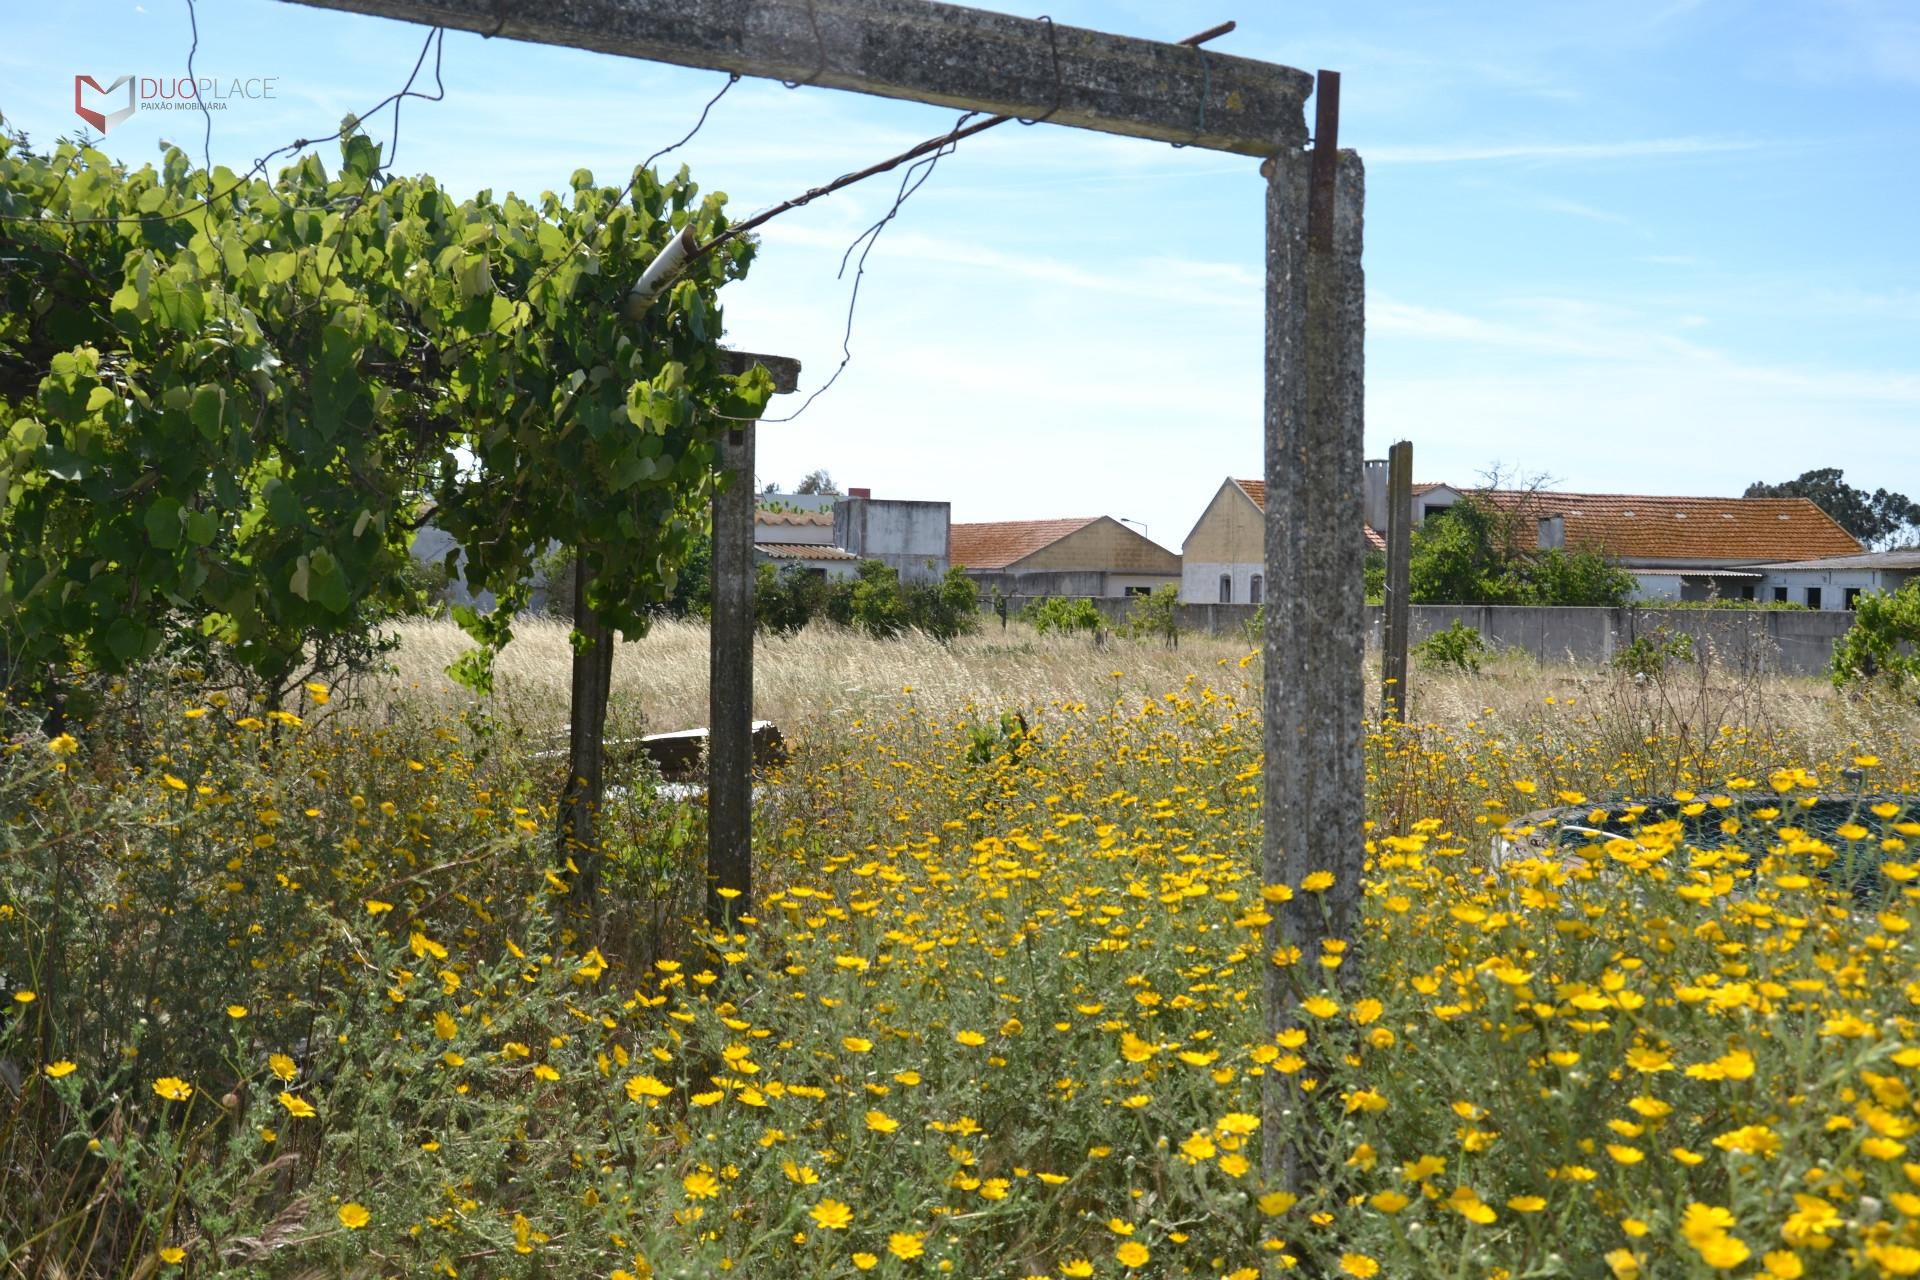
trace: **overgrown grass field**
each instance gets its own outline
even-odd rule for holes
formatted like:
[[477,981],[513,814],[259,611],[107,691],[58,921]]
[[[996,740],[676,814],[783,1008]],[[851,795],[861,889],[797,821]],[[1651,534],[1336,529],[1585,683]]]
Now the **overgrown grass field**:
[[[1262,940],[1272,903],[1327,890],[1318,867],[1267,885],[1259,873],[1259,665],[1231,641],[1107,646],[995,630],[945,647],[816,631],[761,646],[761,704],[796,744],[760,809],[754,913],[730,936],[701,930],[701,812],[620,777],[600,900],[581,905],[550,833],[557,673],[523,636],[491,705],[464,703],[438,678],[440,631],[409,632],[394,676],[320,689],[274,717],[160,678],[120,692],[110,715],[51,740],[22,726],[6,747],[0,875],[0,1275],[37,1276],[1138,1276],[1643,1276],[1920,1275],[1920,984],[1911,929],[1920,890],[1920,726],[1911,707],[1687,668],[1644,678],[1501,665],[1416,686],[1417,726],[1371,736],[1364,924],[1332,967],[1306,966]],[[634,731],[703,723],[703,633],[674,625],[623,651],[613,719]],[[1300,1025],[1264,1032],[1260,990],[1276,965],[1304,999]],[[1310,1173],[1291,1189],[1263,1179],[1268,1142]],[[1545,839],[1542,809],[1622,835]],[[1839,824],[1811,822],[1808,800],[1861,795]]]

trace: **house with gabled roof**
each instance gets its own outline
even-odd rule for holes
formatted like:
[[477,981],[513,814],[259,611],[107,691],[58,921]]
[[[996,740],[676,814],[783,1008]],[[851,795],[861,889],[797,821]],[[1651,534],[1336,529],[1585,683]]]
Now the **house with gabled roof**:
[[[1640,600],[1772,599],[1771,575],[1789,563],[1859,555],[1865,549],[1817,505],[1803,498],[1786,499],[1569,493],[1550,490],[1467,489],[1439,483],[1414,484],[1409,519],[1416,528],[1470,496],[1509,509],[1532,547],[1593,550],[1634,575]],[[1264,576],[1264,482],[1229,478],[1217,490],[1183,545],[1181,600],[1190,603],[1261,603],[1268,589]],[[1387,519],[1386,462],[1366,463],[1362,535],[1367,551],[1384,552]]]
[[1596,551],[1634,575],[1638,586],[1636,600],[1759,600],[1768,565],[1859,555],[1866,549],[1821,508],[1806,498],[1747,498],[1487,490],[1474,495],[1514,511],[1534,532],[1537,547]]
[[1148,593],[1160,586],[1180,581],[1180,557],[1110,516],[1079,518],[953,523],[950,532],[951,563],[964,569],[985,591],[997,586],[1006,595],[1116,597]]

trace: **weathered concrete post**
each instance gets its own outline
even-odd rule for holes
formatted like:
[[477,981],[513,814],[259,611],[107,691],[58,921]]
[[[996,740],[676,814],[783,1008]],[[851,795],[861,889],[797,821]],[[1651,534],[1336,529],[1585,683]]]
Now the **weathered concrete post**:
[[1407,715],[1410,632],[1410,574],[1412,478],[1412,443],[1402,440],[1391,447],[1388,461],[1385,595],[1383,613],[1382,720],[1404,723]]
[[[1365,176],[1358,156],[1337,151],[1337,74],[1321,72],[1313,152],[1285,150],[1268,163],[1267,252],[1266,556],[1269,587],[1265,640],[1265,767],[1263,870],[1266,884],[1292,886],[1292,900],[1274,904],[1265,939],[1272,955],[1266,971],[1265,1010],[1269,1034],[1298,1023],[1297,1005],[1326,972],[1318,963],[1329,938],[1348,944],[1337,980],[1358,973],[1356,926],[1363,860],[1364,770],[1362,755],[1363,687],[1363,285],[1360,236]],[[1267,1076],[1263,1154],[1268,1175],[1300,1190],[1295,1148],[1284,1142],[1282,1116],[1292,1103],[1286,1076]],[[1313,871],[1331,871],[1336,883],[1323,894],[1299,892],[1300,881]]]
[[[755,485],[754,462],[756,424],[746,422],[721,437],[717,470],[725,481],[712,502],[713,546],[711,569],[710,674],[707,786],[708,807],[707,918],[714,929],[730,928],[732,917],[750,911],[752,882],[751,846],[753,610]],[[737,374],[757,364],[773,375],[776,394],[795,391],[800,367],[794,359],[728,351],[721,354],[724,369]]]

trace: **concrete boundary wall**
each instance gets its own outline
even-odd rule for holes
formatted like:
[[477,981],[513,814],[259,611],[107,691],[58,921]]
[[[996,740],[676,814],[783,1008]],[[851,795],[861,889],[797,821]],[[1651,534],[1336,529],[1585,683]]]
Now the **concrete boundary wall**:
[[[1852,624],[1852,613],[1835,610],[1820,611],[1627,607],[1617,609],[1504,606],[1413,605],[1409,635],[1414,643],[1457,620],[1479,632],[1494,649],[1518,649],[1545,663],[1603,664],[1633,640],[1661,632],[1692,637],[1697,652],[1725,669],[1820,676],[1827,671],[1835,645]],[[1181,604],[1178,612],[1182,629],[1216,635],[1245,635],[1257,609],[1247,604]],[[1116,623],[1127,618],[1132,601],[1107,597],[1093,602]],[[1377,648],[1381,639],[1383,607],[1367,607],[1368,645]],[[1043,596],[1011,596],[1012,613]]]
[[[1692,638],[1696,652],[1722,668],[1741,671],[1817,675],[1827,672],[1835,645],[1851,626],[1852,614],[1841,611],[1685,609],[1629,606],[1621,609],[1413,605],[1411,635],[1414,642],[1457,621],[1475,629],[1496,649],[1520,649],[1544,663],[1602,663],[1639,638],[1665,634]],[[1381,609],[1369,608],[1369,643],[1380,642]]]

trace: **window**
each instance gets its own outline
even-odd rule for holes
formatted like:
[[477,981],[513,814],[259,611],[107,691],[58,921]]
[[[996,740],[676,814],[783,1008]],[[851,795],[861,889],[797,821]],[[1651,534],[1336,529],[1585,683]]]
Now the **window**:
[[1221,574],[1219,578],[1219,603],[1232,603],[1232,579],[1230,574]]
[[1805,592],[1805,601],[1808,608],[1816,610],[1822,608],[1822,592],[1820,587],[1806,587]]
[[1856,608],[1857,601],[1863,589],[1856,587],[1849,587],[1844,589],[1843,602],[1843,608],[1850,611]]
[[1263,600],[1264,579],[1262,574],[1253,574],[1250,581],[1249,602],[1256,605],[1261,604]]
[[1152,594],[1152,587],[1140,585],[1130,585],[1123,588],[1123,595],[1127,597],[1148,596]]
[[1786,586],[1775,586],[1773,589],[1773,601],[1783,603],[1789,602],[1788,589]]
[[1742,585],[1742,593],[1741,598],[1746,601],[1753,601],[1756,597],[1756,587],[1751,583],[1746,583]]

